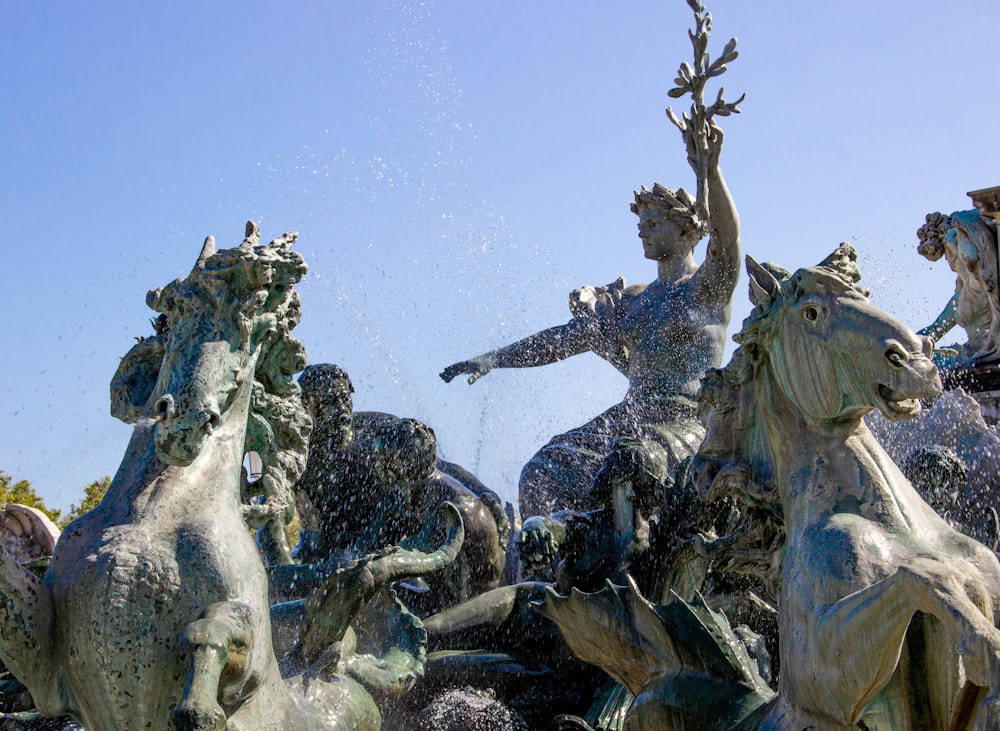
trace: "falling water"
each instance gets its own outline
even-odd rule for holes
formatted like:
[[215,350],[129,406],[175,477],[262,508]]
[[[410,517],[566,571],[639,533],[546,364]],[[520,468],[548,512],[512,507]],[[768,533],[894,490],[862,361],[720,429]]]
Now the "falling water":
[[[345,367],[355,384],[355,409],[384,411],[425,421],[436,430],[442,456],[469,468],[507,500],[514,500],[521,465],[551,436],[600,412],[619,397],[626,384],[598,359],[529,373],[495,373],[470,388],[460,379],[446,385],[437,376],[444,367],[569,318],[565,296],[576,286],[530,237],[493,200],[484,144],[465,107],[447,48],[425,3],[405,3],[392,17],[373,15],[368,23],[363,90],[349,113],[367,118],[369,137],[345,141],[327,129],[317,143],[293,156],[276,156],[259,162],[266,184],[284,190],[304,208],[291,212],[301,220],[299,249],[311,267],[301,287],[304,316],[297,333],[307,346],[310,362],[333,362]],[[287,209],[275,212],[285,226]]]

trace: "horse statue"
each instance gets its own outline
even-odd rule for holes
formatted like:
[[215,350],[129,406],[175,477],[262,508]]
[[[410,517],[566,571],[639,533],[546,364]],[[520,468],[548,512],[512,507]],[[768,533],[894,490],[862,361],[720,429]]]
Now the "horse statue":
[[[861,286],[854,249],[844,243],[818,267],[805,268],[782,280],[748,257],[747,266],[755,308],[736,339],[740,346],[727,367],[707,373],[700,398],[708,411],[707,434],[693,465],[695,480],[707,500],[734,494],[755,505],[770,503],[783,521],[786,538],[781,553],[778,592],[780,667],[776,697],[760,695],[755,709],[738,717],[697,724],[662,681],[685,663],[684,652],[671,652],[657,664],[614,671],[638,694],[627,729],[712,729],[774,731],[794,729],[912,729],[997,731],[1000,727],[1000,564],[991,550],[948,526],[919,496],[861,419],[874,409],[897,421],[919,412],[921,400],[941,392],[930,341],[872,306]],[[549,597],[542,611],[557,621],[569,641],[614,623],[580,622],[587,595]],[[624,651],[612,650],[614,638],[591,637],[587,640],[612,657],[635,651],[643,627],[632,621]],[[626,616],[631,599],[608,611]],[[655,643],[660,627],[645,633]],[[599,662],[593,649],[587,661]]]
[[[149,293],[147,303],[158,313],[155,336],[141,340],[123,361],[112,383],[112,412],[136,425],[121,465],[100,505],[71,523],[59,538],[48,573],[40,581],[0,552],[0,657],[28,687],[43,715],[72,714],[92,731],[132,731],[169,728],[173,731],[291,729],[299,731],[378,730],[379,712],[366,689],[341,670],[359,660],[349,622],[391,580],[437,569],[452,559],[462,531],[456,517],[446,545],[432,553],[398,552],[360,560],[338,572],[312,601],[307,637],[297,661],[307,672],[285,684],[272,645],[266,573],[245,520],[249,510],[242,497],[246,479],[242,467],[249,440],[259,447],[262,424],[247,424],[253,410],[269,415],[271,432],[290,431],[298,436],[271,440],[291,447],[272,463],[287,474],[270,473],[275,496],[281,481],[293,484],[304,464],[309,422],[302,409],[293,375],[306,364],[303,346],[289,334],[300,318],[300,300],[294,287],[307,269],[301,256],[290,249],[298,235],[290,232],[262,247],[256,226],[250,223],[241,246],[217,252],[210,236],[190,275]],[[287,507],[280,499],[272,515],[281,515]],[[358,590],[337,595],[339,585]],[[323,641],[337,646],[331,654]]]

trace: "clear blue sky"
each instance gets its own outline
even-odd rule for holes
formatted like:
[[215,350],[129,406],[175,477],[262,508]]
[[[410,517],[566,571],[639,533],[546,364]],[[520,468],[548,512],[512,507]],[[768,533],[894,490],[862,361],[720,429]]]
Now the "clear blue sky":
[[[5,2],[0,37],[0,180],[5,242],[0,281],[4,344],[0,367],[0,469],[31,482],[52,506],[67,508],[87,482],[116,470],[130,430],[109,416],[107,383],[135,336],[149,333],[145,292],[189,271],[205,234],[236,246],[248,217],[260,222],[265,239],[295,229],[311,271],[300,287],[306,312],[298,333],[313,360],[346,366],[356,383],[356,407],[419,417],[436,428],[442,451],[512,499],[521,464],[552,435],[586,420],[621,398],[625,379],[592,355],[541,369],[494,372],[473,386],[438,379],[442,366],[567,319],[567,292],[581,284],[651,280],[656,268],[643,258],[628,203],[640,183],[693,187],[679,136],[662,114],[678,63],[690,58],[691,13],[684,0],[639,4],[584,2],[326,2],[291,3]],[[876,301],[917,328],[929,322],[952,293],[954,280],[944,261],[933,265],[916,255],[914,233],[928,211],[969,208],[966,191],[1000,184],[996,47],[1000,13],[996,0],[798,3],[769,0],[711,0],[716,53],[735,34],[742,54],[723,78],[729,97],[747,91],[743,114],[725,120],[724,169],[742,216],[744,251],[791,268],[815,263],[843,239],[855,242]],[[749,309],[740,284],[732,331]]]

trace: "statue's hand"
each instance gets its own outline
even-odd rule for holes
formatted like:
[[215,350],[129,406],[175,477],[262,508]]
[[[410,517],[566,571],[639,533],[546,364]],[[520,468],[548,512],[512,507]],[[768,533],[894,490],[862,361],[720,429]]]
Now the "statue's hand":
[[707,130],[704,136],[696,135],[690,131],[685,134],[688,162],[696,174],[701,174],[718,168],[723,144],[724,134],[713,118],[706,123]]
[[706,162],[709,170],[719,167],[719,165],[724,136],[723,130],[718,125],[713,118],[708,121],[708,133],[706,137]]
[[519,548],[521,562],[526,570],[536,572],[546,568],[554,559],[558,551],[558,544],[550,527],[543,518],[539,517],[528,518],[522,527]]
[[446,382],[450,382],[457,376],[461,374],[469,374],[468,382],[471,386],[477,380],[491,371],[493,366],[486,357],[479,357],[474,359],[458,362],[447,367],[440,373],[440,377]]

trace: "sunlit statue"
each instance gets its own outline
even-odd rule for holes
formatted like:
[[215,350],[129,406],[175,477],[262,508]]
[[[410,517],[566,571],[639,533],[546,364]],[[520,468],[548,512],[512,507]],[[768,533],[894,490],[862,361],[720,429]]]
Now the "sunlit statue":
[[[46,715],[71,714],[93,731],[140,729],[276,729],[300,731],[378,731],[381,714],[367,687],[404,688],[423,666],[422,629],[387,593],[388,583],[437,571],[453,560],[462,542],[461,518],[446,505],[446,541],[429,552],[395,550],[342,565],[306,604],[305,620],[287,681],[273,649],[266,572],[247,526],[247,515],[267,513],[267,504],[245,505],[242,463],[249,444],[264,452],[278,505],[272,515],[280,518],[287,508],[278,487],[294,484],[304,464],[310,422],[301,405],[294,374],[305,366],[305,350],[290,333],[300,319],[300,300],[294,287],[307,269],[301,256],[291,250],[297,234],[288,233],[262,246],[256,225],[250,222],[242,245],[218,251],[209,236],[190,275],[148,293],[147,304],[161,314],[154,336],[140,340],[121,363],[112,382],[112,413],[136,425],[121,465],[100,505],[73,521],[60,536],[50,565],[42,581],[0,550],[0,658],[29,689],[40,711]],[[359,648],[352,621],[372,603],[397,650],[389,663]],[[269,451],[260,436],[266,423],[273,436]]]
[[[861,286],[853,249],[845,243],[825,261],[780,280],[748,257],[748,271],[757,304],[737,338],[741,345],[730,364],[711,375],[720,383],[712,390],[706,438],[693,463],[696,484],[707,499],[732,495],[754,505],[770,504],[783,521],[786,539],[773,555],[781,570],[778,589],[780,664],[776,695],[755,677],[725,620],[698,606],[678,603],[654,609],[633,586],[566,598],[549,591],[543,612],[558,623],[575,654],[601,666],[638,695],[624,728],[786,731],[790,729],[1000,729],[1000,566],[993,551],[953,529],[924,502],[861,420],[866,413],[876,409],[892,420],[906,419],[920,412],[920,400],[940,393],[941,383],[931,359],[932,343],[871,305]],[[699,651],[710,637],[731,637],[714,655]],[[678,617],[698,616],[698,622],[677,622]]]
[[[612,443],[621,436],[660,442],[669,456],[668,474],[694,452],[705,433],[696,415],[695,400],[702,373],[721,364],[740,265],[740,231],[738,214],[719,166],[724,134],[715,119],[737,113],[745,95],[727,103],[720,88],[714,101],[706,102],[707,82],[722,75],[738,56],[734,38],[714,57],[707,52],[712,25],[711,16],[700,2],[688,0],[697,25],[689,34],[693,49],[693,64],[682,62],[668,96],[674,99],[691,96],[691,108],[679,118],[668,106],[666,113],[684,140],[688,162],[696,175],[696,195],[658,185],[636,191],[630,208],[638,217],[638,233],[645,257],[658,265],[655,281],[627,287],[623,277],[604,287],[585,286],[570,293],[571,320],[474,358],[449,365],[440,375],[447,382],[464,373],[471,384],[495,368],[519,368],[546,365],[590,350],[626,375],[630,384],[623,400],[582,426],[553,438],[524,465],[519,482],[519,505],[521,516],[546,515],[560,509],[586,509],[586,495]],[[707,233],[710,241],[699,265],[693,251]]]
[[955,292],[937,319],[920,333],[939,340],[957,324],[966,331],[967,342],[952,346],[958,353],[959,359],[969,365],[985,365],[1000,361],[1000,278],[996,223],[973,210],[955,212],[949,215],[933,213],[927,215],[926,223],[916,232],[920,241],[918,252],[932,262],[944,257],[956,276]]
[[[517,368],[545,365],[589,350],[611,363],[630,380],[625,399],[581,427],[555,437],[526,464],[520,477],[519,498],[521,515],[547,514],[561,508],[578,509],[613,440],[623,436],[656,440],[668,450],[674,466],[694,452],[703,435],[694,404],[700,376],[707,368],[720,365],[731,314],[731,300],[739,272],[739,225],[737,213],[718,164],[723,138],[721,129],[713,124],[706,138],[708,200],[712,217],[707,222],[695,199],[683,190],[670,190],[658,184],[636,192],[631,208],[636,215],[644,256],[657,264],[657,278],[649,284],[627,286],[622,278],[605,287],[585,287],[571,293],[571,320],[477,357],[447,366],[440,376],[447,381],[466,373],[471,384],[495,368]],[[707,232],[711,237],[702,263],[695,261],[694,249]]]

